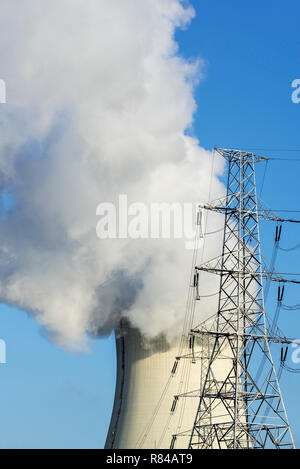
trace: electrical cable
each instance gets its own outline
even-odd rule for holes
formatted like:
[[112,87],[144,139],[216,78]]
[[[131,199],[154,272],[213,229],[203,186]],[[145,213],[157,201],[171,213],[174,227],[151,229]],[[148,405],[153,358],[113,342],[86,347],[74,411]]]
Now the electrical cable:
[[300,368],[293,368],[289,366],[284,363],[283,366],[286,370],[292,373],[300,373]]
[[268,159],[265,164],[265,167],[263,177],[262,183],[260,191],[259,198],[261,198],[263,192],[265,180],[266,179],[266,175],[268,167]]
[[215,231],[203,233],[203,236],[215,234],[224,230],[224,227],[221,228]]
[[296,250],[300,248],[300,243],[298,243],[298,244],[290,248],[285,248],[279,247],[280,250],[286,252],[290,252]]
[[295,304],[297,305],[290,305],[292,306],[284,305],[280,306],[283,307],[281,308],[287,311],[295,311],[300,310],[300,304]]

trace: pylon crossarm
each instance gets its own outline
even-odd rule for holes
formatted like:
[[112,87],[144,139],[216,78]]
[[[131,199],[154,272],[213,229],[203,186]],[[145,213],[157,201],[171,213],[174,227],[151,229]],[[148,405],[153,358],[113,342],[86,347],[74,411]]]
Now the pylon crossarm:
[[278,216],[274,214],[269,210],[265,209],[261,207],[260,210],[256,211],[244,209],[241,209],[233,207],[227,207],[229,206],[224,207],[221,205],[215,205],[205,204],[201,207],[207,210],[213,211],[224,214],[232,214],[238,216],[243,216],[248,215],[254,218],[254,219],[258,217],[259,219],[267,221],[274,221],[280,223],[300,223],[300,219],[288,218],[283,218]]
[[226,275],[239,276],[244,279],[251,278],[251,279],[260,278],[270,281],[274,281],[280,283],[289,283],[300,284],[300,281],[297,280],[284,278],[280,276],[282,274],[276,274],[269,272],[250,271],[240,270],[229,269],[213,268],[208,266],[208,263],[200,266],[196,266],[195,269],[201,271],[205,271],[209,273],[213,273],[221,275],[228,274]]
[[238,337],[242,338],[246,341],[266,341],[274,343],[291,344],[295,342],[295,339],[290,339],[283,337],[270,336],[262,335],[257,335],[244,333],[240,333],[236,332],[234,333],[214,331],[209,331],[197,329],[192,329],[190,334],[197,335],[205,335],[219,337],[237,338]]
[[226,159],[230,162],[239,162],[242,160],[241,159],[245,162],[255,163],[269,160],[269,158],[267,157],[255,154],[255,153],[242,150],[232,149],[226,149],[215,147],[214,150],[215,152],[219,153],[222,157]]

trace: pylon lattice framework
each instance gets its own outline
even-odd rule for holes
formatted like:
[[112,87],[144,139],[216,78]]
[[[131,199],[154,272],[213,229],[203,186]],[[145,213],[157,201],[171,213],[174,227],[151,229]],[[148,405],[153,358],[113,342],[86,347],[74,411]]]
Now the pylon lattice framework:
[[[180,434],[184,436],[189,435],[189,449],[226,448],[230,449],[247,448],[251,449],[284,448],[295,448],[275,369],[270,350],[270,342],[285,342],[279,337],[274,337],[267,324],[264,306],[263,281],[265,277],[262,267],[259,228],[259,213],[257,200],[255,174],[255,163],[266,159],[251,153],[241,151],[216,149],[228,162],[227,196],[218,202],[217,211],[224,213],[225,217],[223,250],[220,258],[202,266],[196,266],[196,273],[202,270],[220,274],[220,287],[217,313],[214,318],[203,323],[191,331],[191,336],[202,343],[201,361],[202,365],[202,387],[198,392],[199,402],[193,428]],[[216,372],[216,363],[223,363],[223,376]],[[173,442],[181,435],[173,435]],[[214,211],[214,206],[206,206]]]

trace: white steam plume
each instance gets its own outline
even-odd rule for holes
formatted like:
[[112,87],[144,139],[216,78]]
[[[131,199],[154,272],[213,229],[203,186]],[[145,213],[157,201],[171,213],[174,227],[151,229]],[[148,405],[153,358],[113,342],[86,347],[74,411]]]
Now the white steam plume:
[[[192,7],[179,0],[1,0],[0,41],[1,73],[7,84],[7,104],[0,106],[1,137],[0,142],[0,181],[3,201],[9,201],[9,193],[13,203],[9,210],[2,208],[0,232],[0,261],[1,301],[18,306],[31,312],[58,345],[74,348],[84,348],[89,334],[106,333],[124,315],[150,336],[166,331],[172,334],[177,331],[184,315],[191,255],[181,240],[99,240],[96,235],[96,208],[100,202],[117,201],[119,194],[128,194],[128,202],[197,202],[207,200],[211,173],[211,154],[200,147],[196,139],[184,135],[185,129],[190,128],[196,107],[192,91],[201,74],[202,61],[191,63],[179,57],[174,39],[175,28],[187,26],[194,14]],[[222,161],[215,159],[212,199],[220,196],[224,189],[217,179],[222,170]],[[208,257],[217,254],[218,237],[206,244]],[[210,228],[218,228],[218,220],[212,217]],[[214,284],[209,284],[206,289],[211,292]]]

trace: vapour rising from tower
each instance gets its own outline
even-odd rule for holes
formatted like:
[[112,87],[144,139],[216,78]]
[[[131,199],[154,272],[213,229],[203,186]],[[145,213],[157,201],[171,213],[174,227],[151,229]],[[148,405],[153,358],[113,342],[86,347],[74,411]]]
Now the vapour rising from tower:
[[[180,271],[189,271],[190,258],[182,240],[148,240],[136,239],[99,240],[96,235],[97,216],[96,209],[101,202],[117,203],[120,194],[127,194],[129,203],[195,203],[206,199],[211,171],[211,153],[203,149],[187,129],[191,129],[196,108],[194,89],[203,76],[203,60],[186,60],[179,54],[175,36],[176,29],[187,27],[195,14],[188,2],[177,0],[77,0],[73,2],[26,0],[17,5],[9,0],[3,0],[1,4],[0,34],[1,78],[5,78],[9,97],[0,114],[2,133],[0,144],[0,271],[1,301],[30,312],[57,345],[82,350],[88,349],[89,337],[109,333],[122,317],[127,317],[150,338],[166,330],[171,337],[177,331],[184,312],[185,285],[181,282]],[[218,179],[224,168],[221,157],[214,166],[214,197],[221,196],[225,189]],[[216,253],[219,242],[211,245],[210,253]],[[175,260],[179,268],[175,273],[172,268]],[[5,201],[10,202],[6,211]]]

